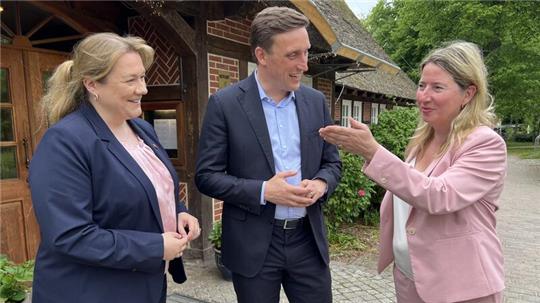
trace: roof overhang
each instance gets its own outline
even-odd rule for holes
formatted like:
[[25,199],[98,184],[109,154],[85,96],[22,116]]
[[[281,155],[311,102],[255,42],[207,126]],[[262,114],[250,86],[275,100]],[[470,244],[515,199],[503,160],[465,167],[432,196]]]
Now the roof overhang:
[[350,46],[340,41],[331,26],[324,17],[314,3],[308,0],[290,0],[290,2],[298,8],[310,21],[319,32],[321,35],[332,48],[333,52],[338,55],[372,67],[380,69],[390,74],[394,75],[398,73],[401,69],[396,65]]

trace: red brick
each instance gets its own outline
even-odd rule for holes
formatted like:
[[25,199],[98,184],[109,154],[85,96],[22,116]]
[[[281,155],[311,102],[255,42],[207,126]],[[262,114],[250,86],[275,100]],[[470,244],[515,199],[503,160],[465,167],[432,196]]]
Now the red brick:
[[217,56],[213,55],[209,55],[208,59],[212,61],[218,62],[222,62],[222,57]]

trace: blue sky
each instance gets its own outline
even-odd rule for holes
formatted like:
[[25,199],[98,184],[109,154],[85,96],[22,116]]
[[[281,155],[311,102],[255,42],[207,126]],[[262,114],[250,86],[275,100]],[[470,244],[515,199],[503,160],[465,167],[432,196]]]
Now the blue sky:
[[358,18],[365,18],[369,13],[372,8],[377,4],[377,0],[345,0],[345,1]]

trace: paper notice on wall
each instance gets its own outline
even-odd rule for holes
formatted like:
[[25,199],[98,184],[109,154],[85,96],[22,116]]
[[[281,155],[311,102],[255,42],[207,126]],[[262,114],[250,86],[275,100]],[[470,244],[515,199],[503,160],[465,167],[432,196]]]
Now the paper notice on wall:
[[176,119],[154,119],[154,128],[157,134],[159,140],[162,146],[166,149],[177,149],[177,136]]

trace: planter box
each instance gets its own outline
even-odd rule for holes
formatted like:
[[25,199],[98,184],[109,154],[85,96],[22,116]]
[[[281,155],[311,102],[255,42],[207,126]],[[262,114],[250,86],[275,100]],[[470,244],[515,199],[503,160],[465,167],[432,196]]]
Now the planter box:
[[227,268],[223,265],[221,257],[221,251],[215,248],[214,249],[215,255],[215,259],[216,265],[220,272],[221,272],[223,279],[227,280],[228,281],[232,281],[232,272]]

